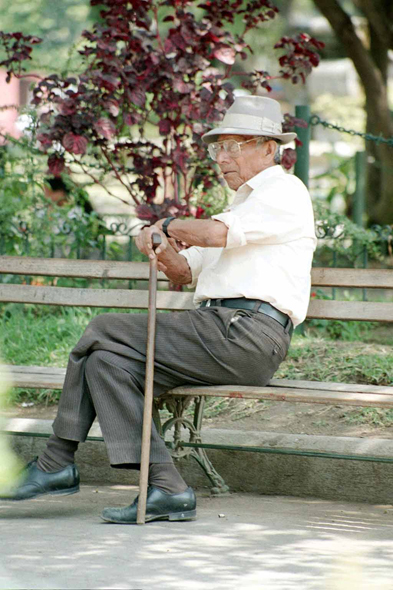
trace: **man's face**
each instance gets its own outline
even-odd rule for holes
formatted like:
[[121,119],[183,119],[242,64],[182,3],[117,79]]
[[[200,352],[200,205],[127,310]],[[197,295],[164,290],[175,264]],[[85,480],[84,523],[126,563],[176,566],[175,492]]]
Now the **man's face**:
[[[274,164],[274,156],[277,144],[273,141],[268,141],[261,145],[257,146],[257,138],[254,140],[242,145],[240,156],[235,158],[231,156],[222,148],[217,156],[217,162],[229,187],[235,191],[243,184],[258,173]],[[218,142],[233,139],[241,143],[241,142],[250,140],[250,136],[232,135],[219,135]]]

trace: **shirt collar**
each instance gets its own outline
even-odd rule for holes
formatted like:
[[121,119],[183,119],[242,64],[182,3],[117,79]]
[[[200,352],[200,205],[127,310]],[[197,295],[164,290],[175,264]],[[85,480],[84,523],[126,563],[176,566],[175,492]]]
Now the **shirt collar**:
[[[260,172],[256,175],[247,181],[243,186],[247,185],[253,190],[257,188],[264,182],[269,178],[281,176],[285,175],[283,168],[279,165],[274,165]],[[240,186],[239,190],[242,188]]]
[[256,175],[240,186],[236,192],[235,197],[231,205],[225,210],[230,209],[239,204],[245,201],[252,191],[257,188],[262,184],[268,179],[274,177],[285,175],[284,171],[280,165],[274,165],[260,172]]

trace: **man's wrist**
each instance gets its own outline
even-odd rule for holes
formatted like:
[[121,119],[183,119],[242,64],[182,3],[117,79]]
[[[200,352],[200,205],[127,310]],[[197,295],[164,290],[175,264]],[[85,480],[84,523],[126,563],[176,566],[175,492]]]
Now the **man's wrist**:
[[163,223],[161,229],[168,239],[169,238],[172,237],[169,235],[168,228],[169,224],[173,222],[176,218],[172,216],[165,219],[165,220]]

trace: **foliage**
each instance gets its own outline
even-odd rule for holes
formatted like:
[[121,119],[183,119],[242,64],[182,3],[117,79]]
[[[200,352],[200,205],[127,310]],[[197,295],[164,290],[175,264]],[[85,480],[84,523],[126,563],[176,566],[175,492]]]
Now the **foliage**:
[[351,321],[329,320],[307,320],[305,323],[307,333],[312,334],[318,333],[321,336],[325,336],[333,340],[346,341],[350,342],[357,341],[362,341],[364,338],[369,336],[371,331],[375,327],[375,323],[371,322]]
[[16,255],[49,256],[56,255],[76,256],[85,248],[90,250],[99,246],[99,241],[107,231],[103,222],[96,213],[85,209],[88,194],[68,176],[64,178],[64,185],[67,195],[67,201],[61,208],[45,194],[45,188],[50,189],[50,177],[46,172],[45,158],[41,152],[35,148],[34,123],[34,113],[30,112],[31,124],[25,136],[18,140],[11,140],[6,148],[2,148],[0,170],[2,213],[0,221],[0,254]]
[[52,73],[57,72],[71,71],[78,67],[78,56],[76,51],[82,30],[93,22],[88,0],[66,0],[65,2],[49,0],[0,0],[1,27],[3,31],[7,32],[15,30],[16,23],[20,32],[25,35],[31,35],[44,38],[43,43],[36,47],[34,51],[34,65],[31,61],[26,64],[28,72],[34,67],[35,71]]
[[[64,77],[54,74],[40,81],[34,89],[34,105],[41,110],[37,139],[48,156],[50,172],[56,176],[69,171],[76,165],[95,182],[103,186],[106,174],[113,174],[132,198],[139,218],[152,222],[166,215],[192,215],[191,199],[194,192],[199,192],[202,202],[208,191],[219,184],[218,170],[208,164],[200,136],[221,118],[233,99],[234,86],[231,82],[235,60],[244,60],[251,50],[245,38],[247,33],[275,17],[278,10],[270,0],[210,0],[197,5],[203,16],[198,19],[190,9],[193,4],[190,0],[134,0],[126,3],[115,0],[91,0],[91,6],[102,5],[101,21],[83,34],[85,45],[80,51],[83,71],[78,77]],[[321,44],[307,35],[300,34],[294,38],[284,37],[274,46],[280,50],[278,75],[273,77],[266,71],[255,71],[244,75],[243,87],[255,92],[262,87],[269,91],[271,79],[288,79],[295,83],[303,81],[318,63]],[[38,41],[18,33],[2,34],[1,41],[8,50],[7,59],[0,63],[6,66],[10,75],[21,76],[23,57],[30,58],[31,43]],[[234,34],[231,30],[236,16],[243,20],[242,32]],[[294,150],[287,152],[283,162],[288,166],[293,165]],[[170,26],[165,38],[160,32],[159,26],[161,19]],[[294,126],[294,121],[287,115],[285,131]],[[200,205],[200,216],[208,216],[206,208]]]
[[312,185],[310,189],[313,195],[315,200],[324,202],[329,210],[333,212],[348,214],[352,205],[352,201],[356,186],[354,158],[343,157],[333,153],[323,155],[326,161],[326,171],[314,176],[311,181]]
[[[337,266],[340,258],[353,266],[362,265],[370,259],[379,261],[383,261],[385,252],[386,241],[382,240],[379,233],[374,229],[365,229],[354,223],[345,216],[333,211],[324,203],[317,199],[314,203],[316,222],[316,231],[317,237],[321,239],[320,245],[318,249],[318,259],[328,266],[332,265],[335,259]],[[332,261],[332,251],[335,256]]]

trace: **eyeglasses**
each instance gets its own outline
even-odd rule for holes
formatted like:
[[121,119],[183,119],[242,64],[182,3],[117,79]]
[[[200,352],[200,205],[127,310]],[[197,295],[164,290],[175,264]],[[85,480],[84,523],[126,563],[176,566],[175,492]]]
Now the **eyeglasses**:
[[258,139],[254,137],[252,139],[240,142],[232,139],[223,141],[210,143],[208,146],[208,151],[211,158],[216,162],[218,155],[222,148],[231,158],[236,158],[240,157],[241,153],[241,145],[251,142]]

